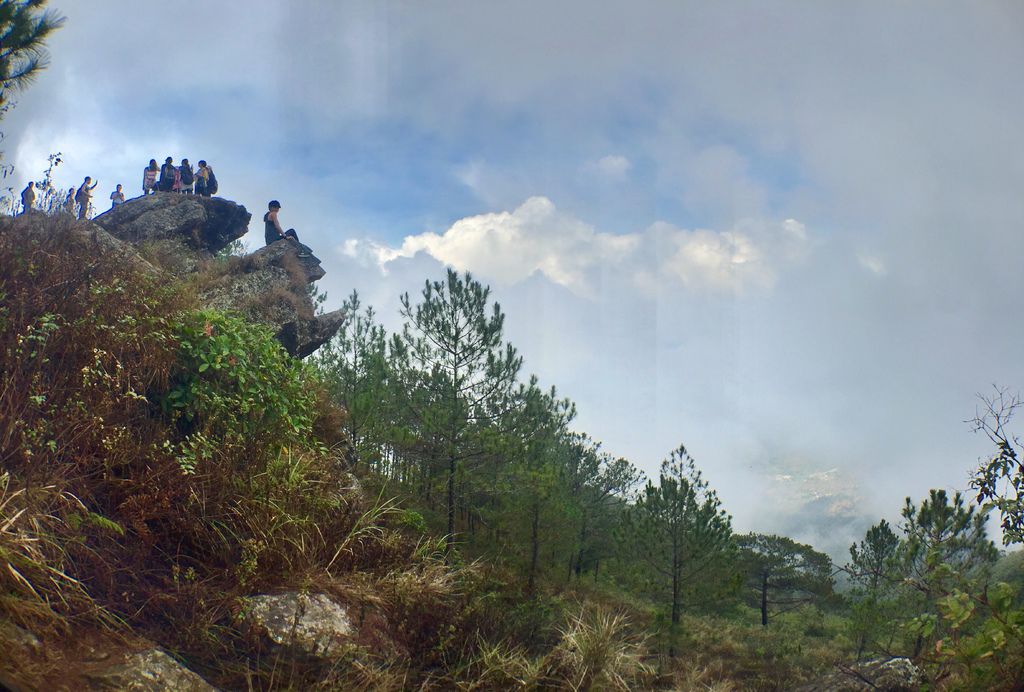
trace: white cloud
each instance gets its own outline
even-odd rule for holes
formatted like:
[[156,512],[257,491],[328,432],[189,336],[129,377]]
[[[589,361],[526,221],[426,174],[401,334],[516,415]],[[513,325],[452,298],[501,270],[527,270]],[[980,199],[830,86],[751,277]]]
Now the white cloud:
[[596,175],[611,182],[621,182],[625,180],[633,166],[632,162],[627,157],[620,155],[607,155],[597,160],[589,162],[584,166],[584,170],[589,173]]
[[[772,287],[781,268],[805,257],[809,241],[805,227],[791,218],[779,224],[747,219],[726,231],[681,229],[659,221],[640,233],[620,234],[601,233],[585,222],[558,210],[548,197],[531,197],[514,210],[462,218],[441,234],[431,232],[407,236],[398,248],[367,241],[360,243],[363,255],[373,255],[382,269],[398,258],[410,258],[421,252],[461,271],[471,271],[501,284],[515,284],[537,272],[580,295],[590,295],[597,276],[615,272],[646,292],[657,293],[664,284],[729,292]],[[351,257],[357,254],[355,245],[347,244],[343,252]]]

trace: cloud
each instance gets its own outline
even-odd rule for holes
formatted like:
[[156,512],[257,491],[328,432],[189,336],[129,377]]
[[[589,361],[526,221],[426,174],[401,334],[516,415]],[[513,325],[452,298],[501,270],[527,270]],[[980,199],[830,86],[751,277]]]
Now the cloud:
[[882,259],[874,255],[863,253],[858,253],[857,260],[864,269],[877,276],[884,276],[888,271],[886,264]]
[[625,180],[633,166],[632,162],[626,157],[621,155],[607,155],[597,160],[589,162],[584,165],[584,171],[593,175],[598,176],[610,182],[621,182]]
[[410,258],[422,252],[460,271],[472,271],[485,279],[506,285],[518,283],[536,273],[580,295],[591,295],[598,277],[615,272],[634,288],[654,295],[674,286],[725,292],[770,288],[784,267],[805,258],[810,241],[804,225],[792,219],[776,223],[748,219],[725,231],[681,229],[664,222],[656,222],[642,232],[627,234],[604,233],[572,215],[559,211],[550,199],[541,196],[529,198],[513,211],[489,213],[459,219],[441,234],[429,232],[405,237],[397,248],[370,241],[347,242],[343,253],[350,256],[374,257],[382,269],[398,258]]
[[821,467],[820,463],[796,455],[770,463],[764,474],[765,486],[763,496],[773,507],[758,507],[761,517],[771,516],[767,523],[753,530],[761,532],[774,532],[789,536],[828,554],[839,564],[847,558],[849,545],[860,538],[868,526],[877,521],[870,505],[860,495],[860,484],[856,477],[837,467]]

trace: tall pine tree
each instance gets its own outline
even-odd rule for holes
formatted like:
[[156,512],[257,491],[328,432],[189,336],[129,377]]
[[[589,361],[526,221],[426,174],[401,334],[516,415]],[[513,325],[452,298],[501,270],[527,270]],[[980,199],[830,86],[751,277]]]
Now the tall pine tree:
[[513,388],[522,360],[511,344],[502,344],[504,316],[498,303],[490,304],[490,289],[475,281],[468,272],[461,276],[450,268],[444,281],[426,282],[420,303],[414,305],[406,293],[401,298],[401,314],[406,320],[401,340],[412,364],[419,370],[419,396],[409,397],[407,403],[424,436],[431,440],[433,452],[444,464],[447,519],[447,555],[453,551],[456,529],[456,486],[461,466],[466,460],[482,454],[485,448],[480,433],[514,406]]

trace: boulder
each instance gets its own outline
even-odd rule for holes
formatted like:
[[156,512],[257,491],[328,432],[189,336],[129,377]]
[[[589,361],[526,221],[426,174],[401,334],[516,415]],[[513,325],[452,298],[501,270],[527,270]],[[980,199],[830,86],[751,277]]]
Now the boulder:
[[346,610],[324,594],[306,594],[295,591],[272,595],[257,595],[246,599],[248,615],[248,624],[264,634],[273,644],[295,655],[311,658],[329,658],[342,654],[349,648],[355,629]]
[[273,266],[292,272],[301,272],[301,279],[306,283],[312,283],[323,277],[325,273],[321,266],[321,260],[313,255],[309,248],[289,240],[283,240],[271,244],[253,252],[246,258],[257,268],[264,268],[268,266]]
[[213,308],[240,312],[249,319],[272,327],[278,339],[289,354],[301,358],[309,355],[333,337],[346,319],[346,314],[340,310],[317,316],[307,286],[325,274],[318,259],[305,247],[290,241],[279,241],[232,262],[232,267],[217,281],[210,283],[202,293],[202,300]]
[[[100,251],[121,253],[149,273],[162,270],[178,276],[202,272],[200,296],[204,304],[216,309],[238,312],[249,319],[270,326],[288,353],[301,358],[309,355],[331,338],[346,320],[342,310],[317,316],[308,286],[325,275],[321,262],[306,246],[288,240],[276,242],[241,258],[234,257],[212,261],[213,256],[246,233],[251,216],[243,206],[225,199],[165,193],[158,193],[132,199],[96,217],[91,224],[83,224],[102,247],[104,242],[111,247]],[[131,245],[141,246],[152,264],[141,257]]]
[[311,354],[333,337],[348,317],[344,310],[336,310],[310,319],[300,320],[295,320],[285,323],[277,332],[276,337],[290,354],[299,358],[303,358]]
[[135,244],[151,241],[181,241],[191,249],[214,255],[247,232],[251,214],[241,205],[222,198],[166,193],[158,193],[133,199],[95,217],[92,221],[118,239]]
[[218,692],[198,675],[182,665],[161,649],[155,647],[129,655],[123,662],[95,671],[86,672],[87,676],[101,689],[121,690],[135,692]]
[[858,692],[864,690],[875,690],[881,692],[916,692],[920,689],[924,679],[920,670],[913,662],[906,658],[895,658],[886,660],[876,660],[850,665],[837,666],[837,671],[820,679],[797,688],[795,692]]

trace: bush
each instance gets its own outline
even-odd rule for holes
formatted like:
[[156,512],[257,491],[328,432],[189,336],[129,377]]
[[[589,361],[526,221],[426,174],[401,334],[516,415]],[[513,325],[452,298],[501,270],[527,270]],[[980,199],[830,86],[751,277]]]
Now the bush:
[[307,447],[315,444],[311,433],[317,414],[318,388],[310,368],[288,356],[267,327],[208,309],[188,315],[177,324],[174,333],[179,345],[179,358],[169,390],[160,403],[170,413],[184,434],[174,449],[183,472],[193,473],[199,463],[216,459],[237,468],[256,450],[281,450],[292,446]]

